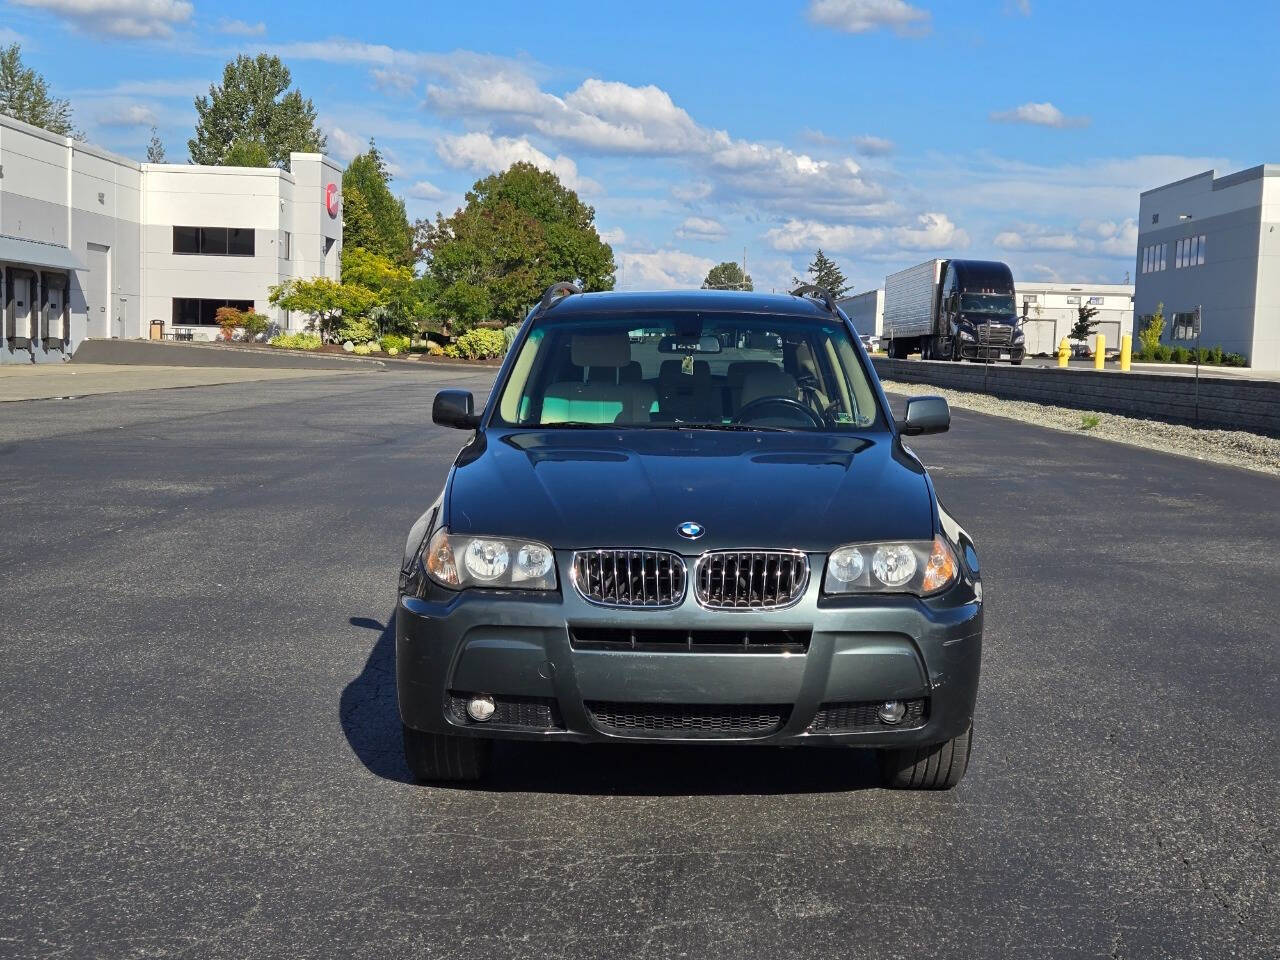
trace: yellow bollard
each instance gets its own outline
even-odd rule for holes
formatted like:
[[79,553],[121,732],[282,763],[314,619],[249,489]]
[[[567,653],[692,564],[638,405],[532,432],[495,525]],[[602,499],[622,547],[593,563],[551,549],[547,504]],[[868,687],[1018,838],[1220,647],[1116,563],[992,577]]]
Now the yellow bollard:
[[1132,334],[1124,334],[1121,338],[1120,369],[1125,372],[1129,371],[1131,367],[1132,343]]
[[1058,366],[1064,368],[1068,366],[1068,362],[1070,355],[1070,348],[1067,340],[1065,337],[1061,339],[1058,350]]
[[1106,342],[1104,334],[1098,333],[1096,336],[1094,359],[1094,368],[1102,371],[1105,367],[1105,348]]

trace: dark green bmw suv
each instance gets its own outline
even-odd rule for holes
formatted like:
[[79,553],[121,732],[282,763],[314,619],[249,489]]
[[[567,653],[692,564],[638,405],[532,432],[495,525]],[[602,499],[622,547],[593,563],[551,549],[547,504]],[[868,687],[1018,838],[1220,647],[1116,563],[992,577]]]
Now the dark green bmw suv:
[[593,742],[667,741],[695,745],[779,745],[876,749],[887,786],[944,790],[959,782],[968,766],[981,651],[982,591],[974,542],[938,502],[929,475],[903,437],[949,429],[949,411],[941,398],[914,397],[896,422],[860,340],[827,291],[806,287],[791,295],[716,292],[583,294],[563,283],[552,287],[522,325],[484,409],[476,412],[469,392],[441,390],[434,400],[433,421],[470,432],[440,494],[411,529],[403,558],[397,619],[397,685],[407,761],[420,780],[462,780],[482,776],[496,738]]

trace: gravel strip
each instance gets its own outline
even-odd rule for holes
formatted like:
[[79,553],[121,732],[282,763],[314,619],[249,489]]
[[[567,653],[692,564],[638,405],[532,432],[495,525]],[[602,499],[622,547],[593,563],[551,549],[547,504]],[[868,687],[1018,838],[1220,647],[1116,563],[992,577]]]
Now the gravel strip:
[[[1001,399],[984,394],[960,391],[922,384],[882,381],[885,391],[909,396],[923,394],[942,396],[953,406],[991,415],[1013,419],[1071,433],[1083,433],[1097,438],[1244,468],[1280,476],[1280,439],[1239,431],[1205,429],[1102,412],[1091,412],[1025,401]],[[1095,426],[1085,427],[1094,417],[1097,421]]]

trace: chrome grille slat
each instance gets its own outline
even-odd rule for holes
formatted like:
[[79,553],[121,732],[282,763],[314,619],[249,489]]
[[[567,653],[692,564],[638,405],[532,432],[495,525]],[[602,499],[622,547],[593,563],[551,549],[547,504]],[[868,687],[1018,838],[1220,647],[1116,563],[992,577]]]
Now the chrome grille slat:
[[772,609],[788,607],[799,601],[808,585],[809,567],[807,554],[797,551],[710,551],[699,557],[694,569],[694,592],[699,604],[710,609],[739,610]]
[[677,554],[664,551],[619,548],[576,551],[572,560],[572,578],[576,591],[591,604],[608,607],[662,609],[679,605],[684,599],[687,581],[687,573],[683,559]]

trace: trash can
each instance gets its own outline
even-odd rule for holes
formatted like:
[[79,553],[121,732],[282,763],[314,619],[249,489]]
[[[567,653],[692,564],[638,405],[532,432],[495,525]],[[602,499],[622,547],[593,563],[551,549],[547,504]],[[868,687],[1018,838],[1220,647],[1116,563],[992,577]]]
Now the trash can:
[[159,319],[150,321],[149,340],[163,340],[164,321]]

